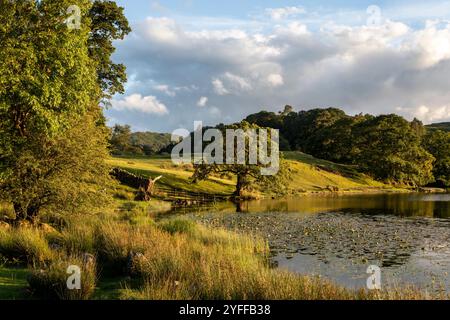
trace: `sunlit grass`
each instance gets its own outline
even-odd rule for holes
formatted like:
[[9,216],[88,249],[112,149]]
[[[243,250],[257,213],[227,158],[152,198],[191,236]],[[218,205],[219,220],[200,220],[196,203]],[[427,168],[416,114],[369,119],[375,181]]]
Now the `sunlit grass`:
[[[7,288],[8,293],[3,296],[8,299],[19,293],[29,292],[36,298],[81,299],[105,298],[124,299],[282,299],[320,300],[343,299],[417,299],[434,298],[413,289],[399,289],[374,293],[370,292],[349,290],[319,278],[299,275],[270,268],[268,243],[255,236],[238,234],[226,230],[209,228],[185,219],[166,220],[158,223],[149,217],[136,222],[131,215],[143,216],[138,211],[131,210],[125,217],[122,212],[96,215],[66,217],[66,223],[57,231],[50,233],[27,227],[11,228],[0,228],[0,251],[10,256],[16,255],[21,261],[28,262],[28,284],[24,283],[25,271],[20,272],[17,283],[9,278],[7,266],[0,266],[0,288]],[[86,281],[82,291],[75,293],[67,291],[64,286],[67,267],[72,264],[79,265],[83,270]]]
[[[327,192],[331,188],[340,192],[357,191],[370,191],[373,189],[392,189],[392,187],[383,184],[372,179],[366,175],[359,173],[355,167],[337,164],[327,161],[318,159],[300,152],[286,152],[285,157],[290,168],[290,180],[287,187],[290,193]],[[234,192],[235,181],[232,179],[213,177],[198,184],[193,184],[189,181],[192,175],[192,168],[188,166],[178,166],[173,164],[170,158],[166,157],[145,157],[125,158],[113,158],[109,160],[110,164],[140,175],[150,177],[163,176],[159,183],[161,186],[197,192],[207,193],[219,195],[224,194],[230,195]]]

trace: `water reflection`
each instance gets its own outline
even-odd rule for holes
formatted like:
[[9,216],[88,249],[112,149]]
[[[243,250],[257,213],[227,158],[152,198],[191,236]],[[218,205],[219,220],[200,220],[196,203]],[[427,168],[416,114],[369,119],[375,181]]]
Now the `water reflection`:
[[250,201],[236,204],[230,203],[222,203],[213,208],[194,208],[194,212],[191,216],[208,225],[223,227],[247,234],[256,233],[268,240],[272,252],[274,264],[281,268],[304,274],[317,274],[349,287],[364,288],[367,277],[365,270],[368,265],[374,264],[382,267],[385,282],[394,285],[413,284],[432,291],[439,290],[435,285],[442,286],[443,290],[450,292],[450,280],[448,273],[450,266],[450,194],[385,194],[330,196],[306,196],[286,199]]
[[375,194],[371,195],[322,196],[308,196],[291,198],[274,200],[262,200],[240,203],[238,212],[294,212],[302,214],[310,214],[341,211],[340,212],[373,214],[394,215],[404,217],[450,218],[450,194]]

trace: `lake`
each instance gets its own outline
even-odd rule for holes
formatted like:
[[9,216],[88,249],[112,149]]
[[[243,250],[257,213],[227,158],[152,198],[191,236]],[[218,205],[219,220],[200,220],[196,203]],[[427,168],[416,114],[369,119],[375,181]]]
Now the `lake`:
[[389,193],[389,194],[309,196],[272,200],[249,201],[238,204],[222,203],[213,208],[184,209],[176,211],[176,215],[188,216],[209,226],[222,227],[247,234],[252,233],[265,238],[270,245],[272,266],[300,273],[323,277],[350,288],[365,288],[368,276],[367,268],[372,265],[380,267],[382,276],[382,286],[389,287],[413,285],[433,292],[442,291],[450,292],[450,194]]

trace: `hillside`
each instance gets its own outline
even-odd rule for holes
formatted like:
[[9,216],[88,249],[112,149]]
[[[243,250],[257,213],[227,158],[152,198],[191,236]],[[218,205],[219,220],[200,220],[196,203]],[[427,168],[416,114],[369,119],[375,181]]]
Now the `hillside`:
[[[292,174],[288,189],[293,193],[304,193],[338,191],[346,192],[355,191],[368,191],[371,189],[381,189],[390,187],[375,181],[367,176],[356,171],[354,167],[336,164],[328,161],[320,160],[308,155],[298,152],[286,152],[285,157],[290,167]],[[175,188],[189,191],[223,195],[233,193],[235,182],[231,179],[215,177],[207,181],[202,182],[198,184],[192,184],[188,181],[193,172],[192,166],[187,165],[181,166],[177,166],[172,163],[169,157],[136,157],[132,158],[126,157],[117,157],[110,160],[111,165],[118,167],[139,175],[151,177],[163,176],[158,185],[164,188]]]
[[450,122],[445,122],[441,123],[437,123],[425,126],[430,130],[440,130],[450,132]]
[[135,146],[139,146],[144,147],[149,151],[153,153],[156,153],[165,148],[171,144],[171,134],[162,133],[146,132],[136,132],[131,134],[131,144]]

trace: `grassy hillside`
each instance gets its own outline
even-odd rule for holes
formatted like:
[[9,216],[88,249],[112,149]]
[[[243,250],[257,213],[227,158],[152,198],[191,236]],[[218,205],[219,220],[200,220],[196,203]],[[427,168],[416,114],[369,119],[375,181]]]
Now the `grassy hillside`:
[[[298,152],[286,152],[285,157],[291,170],[291,180],[289,186],[290,193],[317,192],[328,191],[332,190],[337,191],[360,191],[375,188],[385,188],[387,186],[372,179],[358,172],[354,167],[336,164],[328,161],[320,160],[308,155]],[[234,190],[234,186],[235,182],[231,179],[215,177],[207,181],[196,184],[191,184],[189,180],[193,172],[193,167],[188,165],[180,166],[174,165],[169,157],[136,157],[132,158],[126,157],[114,158],[110,160],[111,165],[118,167],[143,176],[154,177],[162,175],[159,185],[166,187],[214,194],[231,194]]]
[[174,165],[169,157],[162,156],[148,157],[143,156],[141,157],[116,157],[110,160],[111,165],[121,168],[138,175],[154,178],[161,175],[164,177],[158,182],[159,186],[203,193],[220,194],[231,194],[234,190],[234,181],[227,179],[215,178],[196,184],[192,184],[189,180],[193,173],[193,169],[192,165],[186,165],[180,166]]

